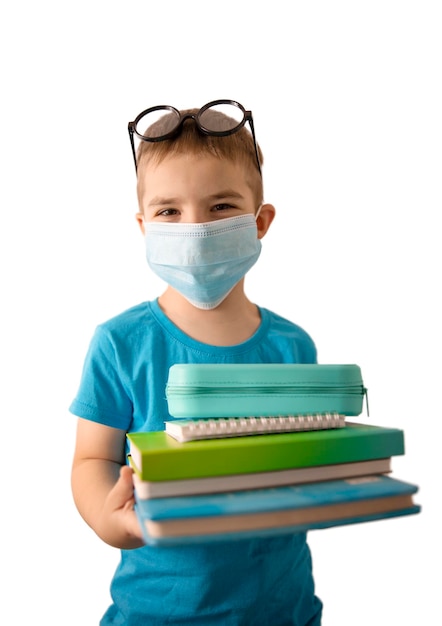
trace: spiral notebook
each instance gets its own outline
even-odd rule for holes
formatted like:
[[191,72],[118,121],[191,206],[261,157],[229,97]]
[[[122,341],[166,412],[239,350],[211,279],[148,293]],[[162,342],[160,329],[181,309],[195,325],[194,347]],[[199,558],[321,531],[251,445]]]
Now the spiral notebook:
[[344,427],[346,416],[333,412],[331,413],[320,413],[303,415],[283,416],[271,416],[212,418],[177,419],[165,422],[165,432],[178,441],[183,442],[206,439],[289,432],[313,430],[320,430]]

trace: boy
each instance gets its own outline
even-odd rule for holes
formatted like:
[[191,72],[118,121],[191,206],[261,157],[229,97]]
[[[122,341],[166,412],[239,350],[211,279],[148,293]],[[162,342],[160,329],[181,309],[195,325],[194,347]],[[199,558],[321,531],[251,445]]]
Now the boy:
[[[102,618],[100,625],[149,626],[170,624],[215,626],[319,626],[322,604],[315,596],[310,553],[304,532],[271,538],[170,547],[144,547],[134,509],[132,471],[126,464],[126,435],[127,431],[162,430],[169,416],[164,393],[169,369],[174,363],[316,362],[316,349],[311,339],[300,327],[249,301],[244,292],[244,276],[260,255],[261,241],[274,219],[275,207],[263,202],[262,155],[255,139],[251,113],[234,101],[215,101],[198,110],[179,111],[170,107],[153,107],[140,115],[128,126],[136,168],[139,211],[135,217],[145,237],[147,259],[151,268],[168,284],[163,294],[156,300],[140,304],[97,327],[85,361],[79,391],[69,410],[79,418],[72,474],[73,496],[80,513],[101,539],[123,551],[111,585],[113,603]],[[141,140],[136,152],[134,134]],[[244,127],[248,120],[252,134]]]

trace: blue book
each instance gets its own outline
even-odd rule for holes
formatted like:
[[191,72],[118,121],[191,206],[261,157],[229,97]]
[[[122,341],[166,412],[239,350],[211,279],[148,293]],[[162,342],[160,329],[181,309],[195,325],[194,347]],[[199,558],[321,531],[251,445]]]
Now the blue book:
[[135,509],[142,527],[146,544],[174,544],[249,537],[296,532],[418,513],[421,507],[413,502],[413,496],[418,490],[418,486],[384,475],[374,475],[363,477],[298,485],[212,494],[164,498],[136,499]]

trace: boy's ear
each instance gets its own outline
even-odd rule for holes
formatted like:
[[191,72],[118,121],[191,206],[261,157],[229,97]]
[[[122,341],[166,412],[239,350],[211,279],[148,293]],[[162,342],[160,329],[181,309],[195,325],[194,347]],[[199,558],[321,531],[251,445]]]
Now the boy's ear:
[[261,239],[267,232],[275,216],[276,211],[274,206],[266,203],[267,204],[263,204],[259,212],[259,214],[256,220],[258,232],[258,238]]
[[145,234],[144,220],[144,216],[143,213],[139,212],[137,214],[136,212],[135,218],[138,224],[143,235]]

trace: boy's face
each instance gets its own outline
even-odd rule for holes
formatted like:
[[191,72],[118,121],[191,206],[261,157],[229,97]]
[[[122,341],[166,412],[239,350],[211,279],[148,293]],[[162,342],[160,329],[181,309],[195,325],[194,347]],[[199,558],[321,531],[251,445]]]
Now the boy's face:
[[190,155],[176,155],[165,159],[159,164],[148,164],[140,174],[142,190],[140,211],[137,215],[137,220],[144,233],[144,222],[177,222],[200,223],[247,214],[255,214],[258,209],[251,187],[247,182],[245,168],[238,164],[206,155],[202,156]]

